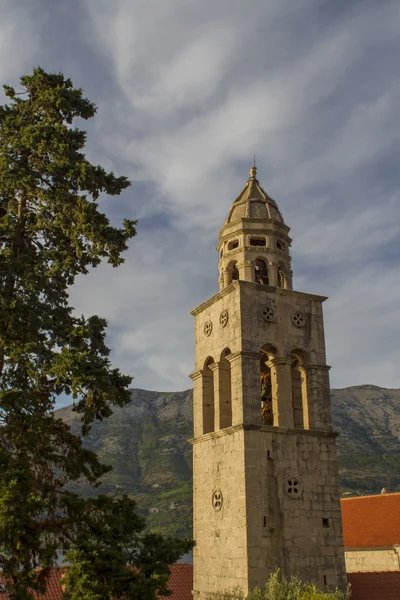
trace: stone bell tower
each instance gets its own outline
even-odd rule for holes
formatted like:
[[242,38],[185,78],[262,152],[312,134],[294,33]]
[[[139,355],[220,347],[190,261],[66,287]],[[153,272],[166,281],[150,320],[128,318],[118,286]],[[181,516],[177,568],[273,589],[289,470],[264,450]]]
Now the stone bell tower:
[[327,298],[292,290],[289,228],[284,222],[277,205],[260,186],[253,166],[244,189],[233,203],[218,238],[220,291],[190,313],[195,317],[195,371],[191,376],[194,383],[194,423],[193,456],[194,496],[194,597],[203,600],[213,593],[230,590],[239,586],[245,591],[265,584],[269,574],[278,566],[285,576],[295,575],[324,589],[346,586],[346,582],[336,455],[336,435],[332,429],[329,370],[326,364],[322,303]]

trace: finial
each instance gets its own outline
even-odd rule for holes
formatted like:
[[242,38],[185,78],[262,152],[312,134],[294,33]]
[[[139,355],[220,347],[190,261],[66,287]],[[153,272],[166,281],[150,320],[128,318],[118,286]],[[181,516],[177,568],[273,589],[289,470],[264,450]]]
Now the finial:
[[256,169],[255,155],[254,157],[254,161],[253,165],[250,170],[249,175],[250,173],[250,179],[256,179],[257,167]]

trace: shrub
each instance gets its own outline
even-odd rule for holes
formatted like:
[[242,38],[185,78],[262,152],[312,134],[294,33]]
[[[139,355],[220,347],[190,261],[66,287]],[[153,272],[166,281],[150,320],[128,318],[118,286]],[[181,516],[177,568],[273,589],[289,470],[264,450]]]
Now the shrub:
[[318,589],[315,585],[301,582],[297,577],[293,577],[286,579],[281,576],[279,569],[271,574],[263,590],[256,588],[250,592],[247,597],[239,588],[230,592],[226,592],[213,595],[216,600],[350,600],[350,592],[341,592],[337,590],[333,592],[324,592]]

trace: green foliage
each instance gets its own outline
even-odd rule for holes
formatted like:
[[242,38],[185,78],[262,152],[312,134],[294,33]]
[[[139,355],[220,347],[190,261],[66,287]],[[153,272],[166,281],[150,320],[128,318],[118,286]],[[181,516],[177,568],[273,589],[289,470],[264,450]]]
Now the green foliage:
[[193,545],[192,541],[163,538],[157,535],[144,533],[145,522],[135,513],[135,502],[126,496],[115,498],[103,495],[91,500],[88,507],[85,500],[79,500],[88,509],[77,533],[73,549],[65,556],[71,563],[64,580],[66,587],[65,598],[71,600],[96,600],[106,598],[117,600],[140,598],[144,600],[156,600],[158,591],[163,594],[167,594],[167,584],[170,572],[168,567],[183,554],[191,549]]
[[341,592],[337,590],[333,592],[324,592],[320,590],[313,584],[302,583],[297,577],[286,579],[281,576],[279,569],[271,574],[264,589],[254,588],[247,597],[240,589],[212,596],[217,600],[349,600],[350,596],[349,591],[345,592]]
[[[37,67],[32,74],[21,78],[22,92],[4,86],[11,103],[0,107],[0,567],[7,579],[10,598],[17,600],[33,598],[26,588],[43,589],[48,568],[54,564],[57,548],[69,551],[78,588],[85,583],[76,574],[75,562],[87,583],[86,598],[94,598],[92,591],[98,588],[100,572],[106,558],[111,560],[119,577],[123,570],[119,556],[106,555],[106,548],[96,539],[100,535],[111,541],[104,519],[115,516],[110,531],[157,560],[153,540],[141,535],[144,522],[136,515],[134,504],[126,498],[81,498],[71,491],[71,482],[85,482],[93,491],[100,483],[100,478],[110,470],[94,453],[83,446],[81,437],[54,413],[55,400],[60,393],[71,394],[81,421],[81,434],[87,435],[93,423],[111,415],[112,407],[125,405],[130,399],[128,388],[131,378],[112,368],[105,340],[106,321],[96,316],[76,316],[68,303],[68,289],[79,275],[83,275],[105,260],[115,267],[121,264],[129,239],[135,235],[135,221],[125,219],[121,228],[113,227],[96,203],[101,194],[116,196],[129,186],[129,181],[90,163],[83,152],[87,134],[73,125],[74,119],[88,119],[94,116],[96,107],[61,74],[49,74]],[[165,558],[172,558],[188,547],[180,542],[157,540],[160,546],[166,546]],[[87,556],[98,557],[94,566],[85,567]],[[163,577],[149,568],[150,577],[163,583]],[[150,589],[148,598],[152,598],[154,583],[144,582]],[[117,549],[122,547],[118,537],[112,541]],[[39,578],[34,572],[39,566],[42,570]],[[146,579],[146,569],[139,576]]]

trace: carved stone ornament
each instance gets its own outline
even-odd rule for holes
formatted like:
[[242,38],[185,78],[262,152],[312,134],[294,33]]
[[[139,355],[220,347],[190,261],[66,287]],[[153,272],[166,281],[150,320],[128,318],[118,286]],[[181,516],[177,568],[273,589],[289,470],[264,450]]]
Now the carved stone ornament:
[[285,486],[286,493],[290,498],[295,499],[300,498],[302,494],[303,488],[302,482],[298,476],[292,476],[287,479]]
[[266,305],[262,307],[261,311],[261,315],[263,319],[267,322],[274,322],[276,318],[276,312],[274,307]]
[[220,315],[220,316],[219,320],[222,327],[224,327],[228,324],[229,316],[228,310],[223,310]]
[[208,337],[211,335],[213,327],[211,320],[209,320],[205,322],[204,327],[204,334]]
[[291,319],[293,324],[298,327],[304,327],[306,322],[306,317],[304,313],[300,311],[295,311],[292,315]]
[[223,498],[221,490],[215,490],[212,495],[212,506],[215,511],[220,511],[222,507],[223,502]]

